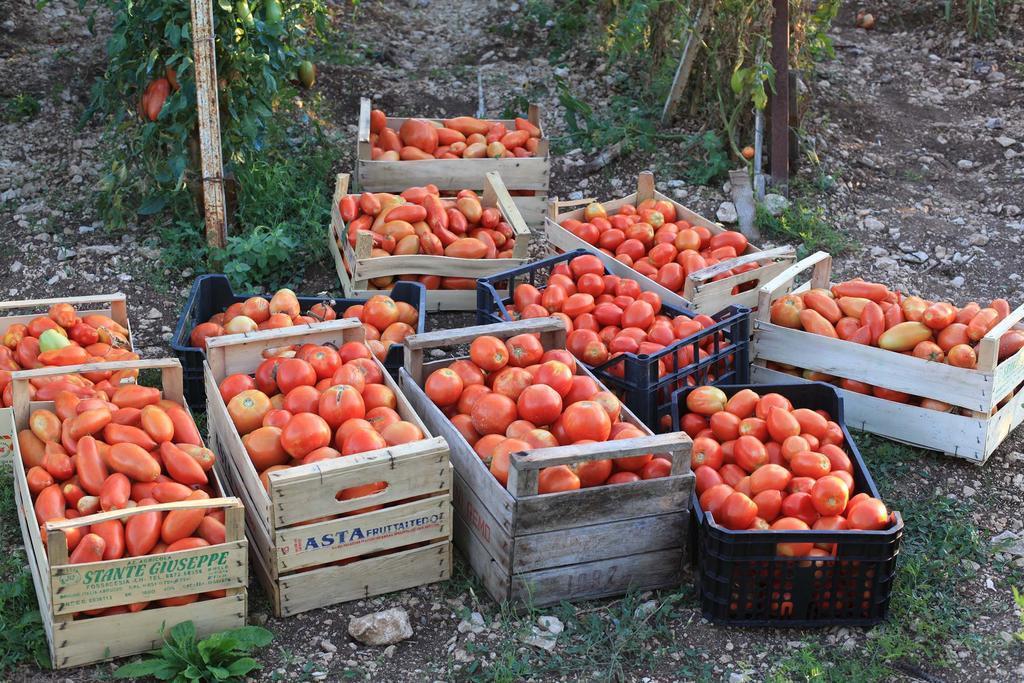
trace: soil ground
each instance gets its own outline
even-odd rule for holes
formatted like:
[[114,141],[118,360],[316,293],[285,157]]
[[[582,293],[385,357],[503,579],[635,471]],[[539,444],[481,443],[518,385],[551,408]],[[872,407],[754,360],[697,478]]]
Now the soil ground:
[[[1023,532],[1024,430],[1011,435],[984,467],[864,438],[862,448],[886,499],[906,504],[907,529],[890,624],[873,629],[831,628],[808,630],[720,628],[703,620],[689,569],[683,590],[548,609],[520,618],[494,606],[460,561],[453,582],[318,610],[285,620],[273,619],[258,583],[251,584],[250,620],[274,631],[275,643],[257,655],[263,667],[256,680],[644,680],[806,680],[1018,681],[1024,679],[1024,647],[1011,636],[1022,629],[1010,586],[1022,586],[1022,559],[991,546],[990,539],[1003,531]],[[818,164],[804,163],[793,191],[857,245],[834,262],[839,276],[862,275],[930,297],[985,303],[996,296],[1024,304],[1020,243],[1024,228],[1024,42],[1020,32],[975,42],[941,20],[941,2],[893,2],[871,7],[880,21],[872,33],[853,28],[854,5],[845,6],[833,30],[837,55],[805,80],[810,107],[803,121],[806,145],[818,156]],[[125,291],[138,347],[146,357],[171,355],[167,343],[195,271],[172,272],[161,265],[160,243],[144,223],[114,235],[97,218],[92,194],[101,171],[101,130],[95,123],[76,128],[92,82],[103,70],[106,21],[101,13],[94,36],[73,0],[55,0],[39,8],[26,0],[0,0],[0,101],[28,94],[42,105],[36,114],[0,118],[0,300]],[[339,10],[338,40],[351,41],[347,59],[321,64],[316,92],[324,98],[324,124],[346,153],[335,171],[352,170],[358,98],[369,93],[389,114],[441,116],[475,111],[479,73],[488,115],[496,115],[518,95],[543,103],[548,132],[563,136],[566,122],[551,84],[557,74],[597,107],[606,106],[611,67],[583,47],[552,64],[542,35],[507,39],[492,27],[524,7],[472,0],[385,2],[375,0]],[[593,173],[583,172],[584,155],[575,150],[552,159],[552,195],[614,197],[631,193],[638,170],[655,169],[660,187],[707,217],[729,196],[720,188],[679,183],[677,150],[668,146],[651,156],[626,156]],[[347,618],[394,606],[407,608],[416,635],[387,651],[358,645],[346,635]],[[557,615],[568,627],[551,654],[518,641],[538,615]],[[17,681],[89,681],[109,678],[113,664],[52,673],[24,666],[9,675]],[[327,253],[322,264],[306,275],[305,292],[338,291]],[[1007,9],[1004,26],[1022,26],[1024,11],[1017,4]],[[452,327],[456,318],[432,319],[431,327]]]

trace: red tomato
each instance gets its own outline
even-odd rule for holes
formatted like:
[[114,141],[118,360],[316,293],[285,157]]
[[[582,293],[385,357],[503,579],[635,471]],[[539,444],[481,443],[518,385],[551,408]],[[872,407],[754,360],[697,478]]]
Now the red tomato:
[[823,454],[809,451],[802,451],[792,456],[789,462],[790,468],[794,474],[799,477],[809,477],[815,479],[822,477],[829,473],[831,469],[831,464],[829,459]]
[[705,491],[715,485],[724,483],[720,474],[715,470],[708,466],[700,466],[693,470],[695,477],[695,489],[698,497]]
[[481,369],[491,372],[499,370],[509,363],[509,352],[504,342],[496,337],[487,335],[476,338],[470,345],[470,359]]
[[743,389],[729,398],[725,406],[725,410],[743,419],[753,416],[756,407],[760,397],[757,393],[749,389]]
[[583,375],[574,375],[572,381],[572,387],[567,394],[563,395],[563,405],[568,406],[581,401],[589,400],[599,392],[597,383],[590,377]]
[[801,432],[801,428],[800,424],[793,414],[784,408],[772,407],[769,411],[766,419],[768,431],[774,441],[782,443],[790,436],[798,436]]
[[643,467],[640,473],[642,479],[650,479],[666,477],[671,474],[671,462],[662,458],[653,458]]
[[784,491],[792,479],[792,475],[785,467],[769,463],[757,468],[751,475],[751,490],[755,495],[763,491],[770,490]]
[[330,444],[332,435],[331,429],[327,422],[319,415],[312,413],[299,413],[292,418],[282,431],[281,436],[281,445],[288,454],[295,458],[300,459],[312,451]]
[[846,507],[849,500],[849,488],[846,483],[837,477],[830,475],[822,477],[816,481],[810,493],[813,504],[818,513],[823,516],[834,516],[842,514]]
[[526,387],[519,395],[517,401],[518,414],[522,419],[527,420],[537,425],[548,425],[555,421],[562,412],[562,398],[556,390],[545,384],[536,384]]
[[773,489],[767,489],[759,492],[754,495],[753,500],[758,509],[758,516],[770,523],[776,519],[780,513],[783,497],[783,492]]
[[868,497],[861,501],[847,513],[847,520],[851,529],[876,530],[885,529],[888,525],[888,512],[885,506],[880,500]]
[[573,376],[572,371],[565,363],[555,360],[551,360],[541,364],[537,372],[535,379],[537,383],[549,386],[555,390],[559,395],[564,397],[572,387],[573,383]]
[[255,388],[269,396],[273,395],[279,392],[277,381],[277,374],[279,365],[285,359],[281,358],[271,358],[261,362],[256,371],[255,376]]
[[256,383],[254,379],[248,375],[239,373],[227,377],[220,383],[219,390],[226,405],[234,396],[243,391],[256,388]]
[[607,412],[602,405],[594,401],[585,400],[571,404],[566,408],[562,417],[563,425],[567,435],[573,442],[584,440],[591,440],[600,442],[608,440],[611,429],[611,421]]
[[336,385],[331,387],[319,397],[316,411],[326,422],[333,431],[337,429],[349,419],[363,419],[366,415],[366,406],[362,396],[354,387],[347,385]]
[[[800,557],[808,555],[813,548],[813,543],[790,542],[777,544],[776,549],[777,554],[790,557]],[[786,531],[809,530],[808,524],[801,520],[793,517],[786,516],[773,522],[770,527],[771,530]]]
[[756,407],[755,412],[756,417],[763,419],[767,419],[769,411],[773,407],[777,407],[782,408],[788,412],[792,410],[792,405],[789,400],[777,393],[768,393],[761,397]]
[[526,387],[530,386],[534,381],[533,376],[526,369],[508,366],[504,368],[493,376],[492,390],[497,393],[503,394],[515,401]]
[[509,397],[499,393],[491,392],[481,397],[472,408],[471,417],[473,426],[480,435],[495,434],[505,434],[508,427],[517,417],[516,403]]
[[743,493],[737,491],[730,494],[721,504],[716,520],[729,529],[737,530],[742,529],[747,529],[758,515],[758,506],[748,496]]
[[833,444],[826,444],[820,447],[820,452],[829,459],[832,473],[839,471],[844,471],[853,474],[853,469],[852,462],[849,457],[843,449]]
[[296,358],[286,358],[280,362],[277,368],[276,383],[281,393],[288,394],[294,387],[305,385],[314,386],[317,381],[317,373],[309,362]]
[[[737,485],[740,480],[748,474],[744,470],[734,463],[728,462],[719,469],[719,473],[725,483],[733,487]],[[723,447],[723,454],[725,450]]]
[[742,436],[735,440],[733,451],[736,464],[748,473],[752,473],[757,469],[768,463],[768,455],[763,443],[751,436]]
[[341,365],[341,358],[337,351],[330,347],[326,346],[316,346],[307,354],[306,359],[314,369],[317,378],[320,380],[332,377],[335,372]]
[[471,385],[483,385],[485,382],[485,377],[483,371],[474,363],[469,360],[462,359],[454,361],[447,367],[455,372],[462,379],[463,385],[467,387]]
[[719,484],[708,489],[700,496],[698,501],[701,509],[708,513],[715,515],[718,509],[731,494],[735,492],[732,486],[725,484]]
[[431,400],[440,407],[445,407],[455,404],[463,393],[464,385],[463,378],[450,367],[439,369],[431,373],[424,385],[424,391]]
[[739,429],[741,421],[739,417],[732,413],[725,410],[714,414],[710,418],[709,424],[711,429],[715,436],[720,442],[734,440],[740,436]]
[[604,484],[608,478],[612,473],[613,465],[611,459],[600,459],[579,463],[572,468],[579,479],[581,487],[586,488]]
[[514,367],[523,368],[540,362],[544,352],[544,350],[538,338],[532,334],[523,334],[512,337],[505,344],[509,353],[508,364]]
[[721,389],[713,386],[702,386],[693,390],[687,394],[686,401],[687,409],[693,412],[703,415],[710,416],[725,409],[727,401],[727,397]]
[[695,470],[699,467],[706,466],[714,470],[718,470],[723,465],[723,456],[720,444],[715,439],[704,437],[698,437],[694,439],[691,454],[691,469]]
[[688,434],[691,438],[695,438],[700,431],[709,428],[708,419],[695,413],[688,413],[683,416],[681,424],[682,430]]
[[792,493],[785,497],[782,503],[781,514],[788,517],[794,517],[799,519],[809,526],[820,516],[809,493]]

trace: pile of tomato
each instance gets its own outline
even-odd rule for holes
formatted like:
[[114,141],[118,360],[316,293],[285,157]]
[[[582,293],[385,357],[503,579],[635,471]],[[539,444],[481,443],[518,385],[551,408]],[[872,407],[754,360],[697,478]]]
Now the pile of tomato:
[[442,126],[437,122],[415,118],[406,119],[398,129],[388,127],[387,115],[381,110],[373,109],[370,118],[370,138],[372,160],[382,161],[522,157],[535,157],[541,137],[541,130],[525,118],[515,118],[513,131],[509,131],[503,122],[483,120],[467,116],[444,120]]
[[[265,488],[269,491],[269,473],[292,467],[366,452],[425,439],[419,427],[402,419],[397,410],[397,395],[385,382],[382,367],[363,342],[347,342],[336,349],[330,346],[307,344],[275,350],[279,354],[264,359],[253,374],[233,374],[221,381],[219,389],[232,421]],[[341,500],[366,496],[385,487],[384,481],[342,490],[339,495]]]
[[[297,297],[291,289],[280,289],[269,299],[257,296],[230,305],[225,312],[215,314],[209,321],[196,325],[190,335],[190,345],[206,350],[206,338],[336,320],[339,316],[332,305],[325,302],[315,304],[304,315]],[[407,335],[415,333],[419,318],[418,311],[410,304],[394,300],[387,295],[373,295],[365,303],[348,306],[341,314],[341,318],[357,318],[362,322],[367,344],[374,355],[382,361],[391,345],[402,342]]]
[[[187,500],[201,500],[216,495],[208,475],[216,460],[213,452],[205,448],[191,416],[183,406],[162,398],[158,389],[125,383],[113,391],[109,401],[101,398],[81,398],[65,390],[55,396],[53,410],[39,409],[30,414],[29,428],[19,432],[18,441],[35,515],[46,543],[45,523],[87,517],[96,513]],[[65,529],[71,564],[166,553],[225,542],[224,510],[200,509],[165,511],[142,511],[125,518]],[[203,597],[223,597],[223,591],[160,599],[152,607],[186,605]],[[89,616],[136,612],[151,606],[149,602],[140,602],[84,613]]]
[[[772,302],[770,320],[776,325],[901,353],[929,361],[970,369],[976,368],[978,342],[992,329],[1011,313],[1006,299],[996,299],[984,308],[974,301],[960,308],[946,302],[932,302],[916,296],[905,296],[879,283],[852,280],[833,285],[830,290],[812,289],[800,294],[788,294]],[[804,378],[833,382],[845,390],[903,403],[914,403],[922,407],[946,412],[955,409],[950,404],[852,380],[804,370]],[[1011,329],[1000,335],[997,359],[1004,360],[1024,348],[1024,329]],[[796,374],[802,374],[795,368],[773,364],[768,367]]]
[[[844,447],[843,429],[825,411],[794,407],[790,401],[778,393],[759,394],[746,388],[729,397],[718,387],[704,386],[692,390],[685,399],[689,412],[682,416],[681,428],[694,439],[691,462],[701,509],[712,514],[715,522],[731,530],[876,530],[888,528],[892,519],[883,502],[855,488],[853,464]],[[828,556],[835,553],[833,543],[824,548],[811,542],[778,543],[777,554],[784,556]]]
[[[671,201],[648,199],[636,205],[623,204],[616,214],[609,216],[604,206],[596,202],[587,205],[584,210],[584,221],[565,219],[559,225],[575,236],[627,265],[671,291],[682,294],[687,275],[743,254],[748,249],[748,240],[742,233],[727,230],[714,235],[704,226],[691,224],[677,216],[676,206]],[[758,268],[758,263],[748,263],[719,274],[712,279],[717,280]],[[735,287],[733,294],[754,287],[754,282]]]
[[[370,257],[378,257],[419,254],[468,259],[512,258],[516,235],[497,207],[484,207],[475,191],[467,189],[459,191],[455,197],[442,197],[436,185],[422,187],[412,187],[399,194],[365,192],[360,195],[347,195],[339,201],[339,212],[346,224],[349,243],[354,247],[359,234],[369,234],[373,241]],[[470,278],[412,275],[401,278],[421,281],[429,289],[475,289],[475,280]],[[370,279],[370,283],[377,288],[389,287],[396,280],[392,275]]]
[[[663,315],[661,301],[657,294],[642,290],[636,281],[609,274],[598,256],[585,254],[554,265],[545,286],[538,288],[528,283],[519,283],[513,290],[513,303],[505,308],[513,318],[523,319],[552,316],[560,318],[568,330],[567,349],[578,359],[591,366],[597,366],[626,354],[655,354],[681,340],[688,339],[715,325],[715,321],[707,315]],[[694,345],[680,346],[674,357],[659,358],[659,377],[708,357],[707,349],[725,337],[720,333],[702,336],[695,355]],[[604,370],[612,375],[622,377],[623,363],[615,363]]]
[[[504,487],[507,483],[511,453],[575,444],[587,444],[648,436],[640,428],[621,419],[622,405],[616,396],[603,388],[590,376],[577,373],[576,359],[566,349],[545,350],[535,334],[520,334],[504,340],[486,334],[471,342],[469,358],[457,360],[447,367],[433,371],[423,384],[426,395],[440,408]],[[603,459],[545,468],[539,472],[539,493],[547,493],[663,477],[671,473],[671,461],[659,455],[645,454],[639,456]]]
[[[130,350],[129,331],[106,315],[90,314],[80,317],[72,304],[58,303],[49,308],[47,315],[34,317],[27,325],[19,323],[8,326],[0,341],[0,392],[4,406],[12,406],[11,372],[53,366],[65,366],[114,361],[137,360],[139,356]],[[60,391],[68,391],[82,398],[93,397],[108,398],[122,379],[134,378],[138,371],[104,371],[79,374],[34,378],[30,383],[31,400],[52,401]]]

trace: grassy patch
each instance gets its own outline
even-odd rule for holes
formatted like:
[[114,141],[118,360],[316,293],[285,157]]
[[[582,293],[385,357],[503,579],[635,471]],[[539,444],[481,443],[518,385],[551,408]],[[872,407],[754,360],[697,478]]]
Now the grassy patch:
[[18,122],[30,119],[36,116],[39,112],[41,108],[40,102],[32,95],[27,93],[21,93],[4,100],[2,108],[3,114],[2,119],[8,122]]
[[238,191],[235,225],[230,232],[226,249],[207,251],[202,224],[193,220],[178,219],[160,232],[164,244],[163,261],[172,270],[191,268],[198,273],[212,269],[222,269],[236,289],[247,291],[299,285],[308,266],[322,257],[323,232],[329,221],[331,196],[333,189],[331,172],[341,153],[314,122],[296,120],[296,115],[278,112],[269,125],[266,144],[259,158],[236,170]]
[[22,664],[34,664],[40,667],[49,667],[48,651],[31,575],[26,565],[27,559],[20,547],[21,541],[20,528],[13,490],[13,479],[10,470],[4,467],[0,475],[0,679],[6,680],[6,674]]
[[905,526],[888,620],[870,631],[866,644],[850,652],[818,645],[809,645],[782,661],[773,673],[774,681],[887,681],[901,673],[926,680],[921,674],[936,673],[952,664],[951,652],[968,649],[980,657],[989,646],[972,627],[985,607],[959,593],[956,588],[973,576],[973,571],[962,562],[967,559],[984,565],[990,553],[989,544],[981,536],[972,519],[969,504],[929,491],[915,495],[897,485],[916,475],[928,477],[929,460],[935,456],[874,437],[857,434],[857,442],[889,508],[901,512]]
[[810,207],[794,200],[780,216],[774,216],[761,206],[756,209],[755,223],[761,232],[773,238],[799,242],[798,256],[802,257],[819,250],[823,250],[835,255],[843,254],[854,245],[851,239],[825,220],[823,209]]

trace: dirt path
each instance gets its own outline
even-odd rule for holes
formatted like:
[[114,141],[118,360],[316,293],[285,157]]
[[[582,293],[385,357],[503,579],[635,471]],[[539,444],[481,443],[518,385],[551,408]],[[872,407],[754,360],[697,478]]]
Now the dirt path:
[[[460,569],[452,582],[316,611],[285,620],[272,619],[259,586],[251,584],[251,620],[275,631],[276,642],[260,654],[260,681],[485,679],[762,680],[784,659],[794,665],[780,676],[797,678],[821,660],[825,676],[843,680],[1011,681],[1024,679],[1024,651],[1005,639],[1020,627],[1008,593],[1011,579],[1019,581],[1024,561],[992,552],[986,542],[1001,531],[1022,532],[1021,497],[1024,482],[1024,434],[1017,432],[984,468],[916,452],[910,465],[872,446],[865,456],[882,473],[883,494],[918,506],[919,514],[908,517],[908,542],[953,523],[933,513],[937,500],[954,507],[984,551],[952,561],[942,587],[928,586],[919,575],[901,574],[895,614],[915,619],[913,626],[803,631],[713,628],[703,620],[690,583],[680,591],[540,612],[562,618],[568,628],[550,655],[520,642],[539,614],[520,619],[499,610]],[[1024,219],[1024,41],[1017,35],[979,45],[951,34],[928,10],[894,2],[878,10],[879,28],[873,34],[851,28],[853,7],[846,7],[836,28],[837,57],[807,83],[816,98],[805,126],[823,163],[802,175],[811,182],[826,174],[838,179],[833,192],[806,198],[858,242],[860,248],[836,260],[840,273],[872,276],[935,297],[1024,300],[1020,261]],[[121,290],[128,294],[132,323],[145,356],[168,355],[166,343],[195,272],[168,272],[160,263],[159,238],[140,225],[113,235],[98,222],[90,193],[103,167],[98,127],[73,128],[104,65],[102,19],[98,36],[90,36],[73,0],[56,0],[37,11],[25,0],[0,1],[0,98],[28,94],[41,105],[39,112],[0,124],[0,267],[3,299]],[[476,111],[479,73],[488,115],[495,115],[519,97],[542,102],[548,130],[563,135],[566,127],[553,83],[557,75],[596,107],[605,106],[615,70],[584,46],[552,65],[542,36],[512,36],[508,25],[525,5],[470,0],[362,2],[354,19],[340,20],[338,41],[354,41],[343,62],[321,64],[319,85],[328,129],[345,142],[339,171],[352,169],[357,100],[366,93],[392,115],[443,115]],[[681,176],[676,147],[667,145],[654,154],[629,156],[589,177],[582,173],[580,152],[552,160],[552,194],[610,197],[631,193],[637,170],[657,168],[660,187],[706,216],[728,197],[718,188],[667,182]],[[389,651],[357,646],[345,633],[348,616],[400,605],[409,611],[416,636]],[[928,640],[929,622],[947,620],[944,608],[916,604],[928,591],[945,590],[976,609],[977,619],[954,640],[940,642],[942,662],[907,643]],[[102,666],[51,674],[22,668],[13,680],[88,681],[105,678],[113,667]],[[897,671],[872,668],[872,662],[856,657],[871,646],[896,658]],[[317,269],[304,291],[337,290],[329,269]],[[967,540],[957,538],[940,552],[966,552]],[[903,558],[920,569],[926,546]]]

